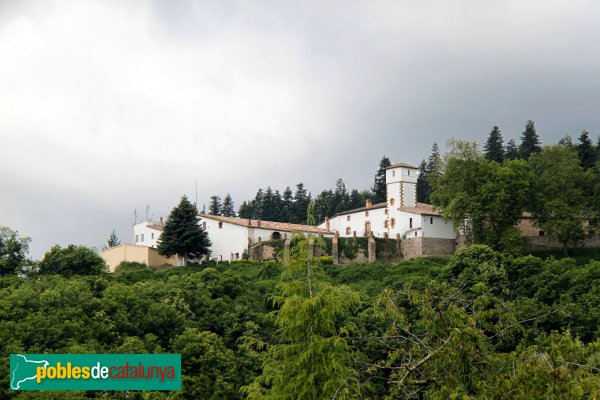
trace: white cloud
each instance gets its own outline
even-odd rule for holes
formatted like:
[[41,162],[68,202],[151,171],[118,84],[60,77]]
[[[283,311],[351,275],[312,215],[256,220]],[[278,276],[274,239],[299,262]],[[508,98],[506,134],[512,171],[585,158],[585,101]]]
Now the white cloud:
[[0,2],[0,225],[10,225],[33,237],[34,255],[38,257],[54,242],[76,242],[99,246],[113,227],[120,227],[125,238],[133,209],[151,205],[156,215],[164,214],[184,192],[192,197],[196,178],[199,182],[200,203],[210,195],[231,192],[239,204],[261,186],[283,187],[303,180],[314,192],[333,185],[337,177],[345,178],[348,187],[368,188],[381,154],[416,163],[426,155],[431,143],[453,136],[482,139],[493,124],[499,124],[507,136],[516,137],[527,119],[536,119],[547,142],[571,129],[600,129],[596,114],[599,62],[596,49],[598,5],[591,1],[503,1],[483,3],[474,1],[320,2],[277,2],[115,1],[76,0]]

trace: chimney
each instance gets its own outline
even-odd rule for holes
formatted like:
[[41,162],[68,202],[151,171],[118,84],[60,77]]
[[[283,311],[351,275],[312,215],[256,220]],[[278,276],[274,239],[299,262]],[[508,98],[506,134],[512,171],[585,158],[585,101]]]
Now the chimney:
[[260,220],[256,220],[256,223],[257,227],[261,227],[261,221]]
[[328,231],[329,233],[330,229],[330,222],[328,217],[326,215],[325,219],[326,227],[326,231]]
[[366,203],[365,207],[368,209],[372,207],[372,200],[370,199],[366,199]]

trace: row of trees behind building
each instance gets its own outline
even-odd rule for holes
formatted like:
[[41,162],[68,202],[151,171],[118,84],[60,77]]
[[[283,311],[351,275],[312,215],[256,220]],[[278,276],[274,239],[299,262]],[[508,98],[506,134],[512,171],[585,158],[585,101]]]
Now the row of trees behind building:
[[581,243],[586,237],[595,233],[600,227],[600,181],[599,146],[593,144],[587,131],[582,132],[575,144],[568,134],[555,145],[542,146],[533,121],[529,121],[521,138],[521,145],[517,148],[513,140],[504,148],[501,130],[496,126],[492,129],[482,152],[476,142],[460,140],[451,140],[448,145],[448,152],[442,156],[436,143],[428,159],[421,162],[417,188],[418,201],[429,203],[440,208],[445,217],[453,221],[471,243],[483,243],[504,251],[518,251],[523,248],[524,240],[516,225],[524,216],[532,218],[541,233],[562,243],[564,251]]

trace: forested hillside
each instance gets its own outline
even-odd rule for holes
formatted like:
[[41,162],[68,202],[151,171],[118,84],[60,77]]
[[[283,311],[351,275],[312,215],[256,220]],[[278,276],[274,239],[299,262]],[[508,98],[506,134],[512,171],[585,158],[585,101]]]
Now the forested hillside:
[[2,353],[178,353],[182,354],[183,392],[9,392],[7,356],[0,363],[1,398],[81,399],[86,398],[130,399],[345,398],[379,399],[383,398],[556,399],[594,398],[600,395],[600,262],[577,263],[573,258],[551,259],[506,256],[478,244],[460,251],[450,259],[419,259],[395,264],[352,265],[336,266],[294,256],[291,269],[284,269],[274,262],[249,262],[210,264],[158,271],[137,265],[124,265],[116,275],[101,274],[69,277],[58,275],[3,276],[0,280],[0,345]]

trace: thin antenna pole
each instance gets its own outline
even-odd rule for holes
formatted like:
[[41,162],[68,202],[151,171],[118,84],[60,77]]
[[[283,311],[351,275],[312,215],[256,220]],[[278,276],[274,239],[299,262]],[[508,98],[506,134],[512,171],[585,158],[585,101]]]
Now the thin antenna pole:
[[137,224],[137,209],[134,209],[134,225]]

